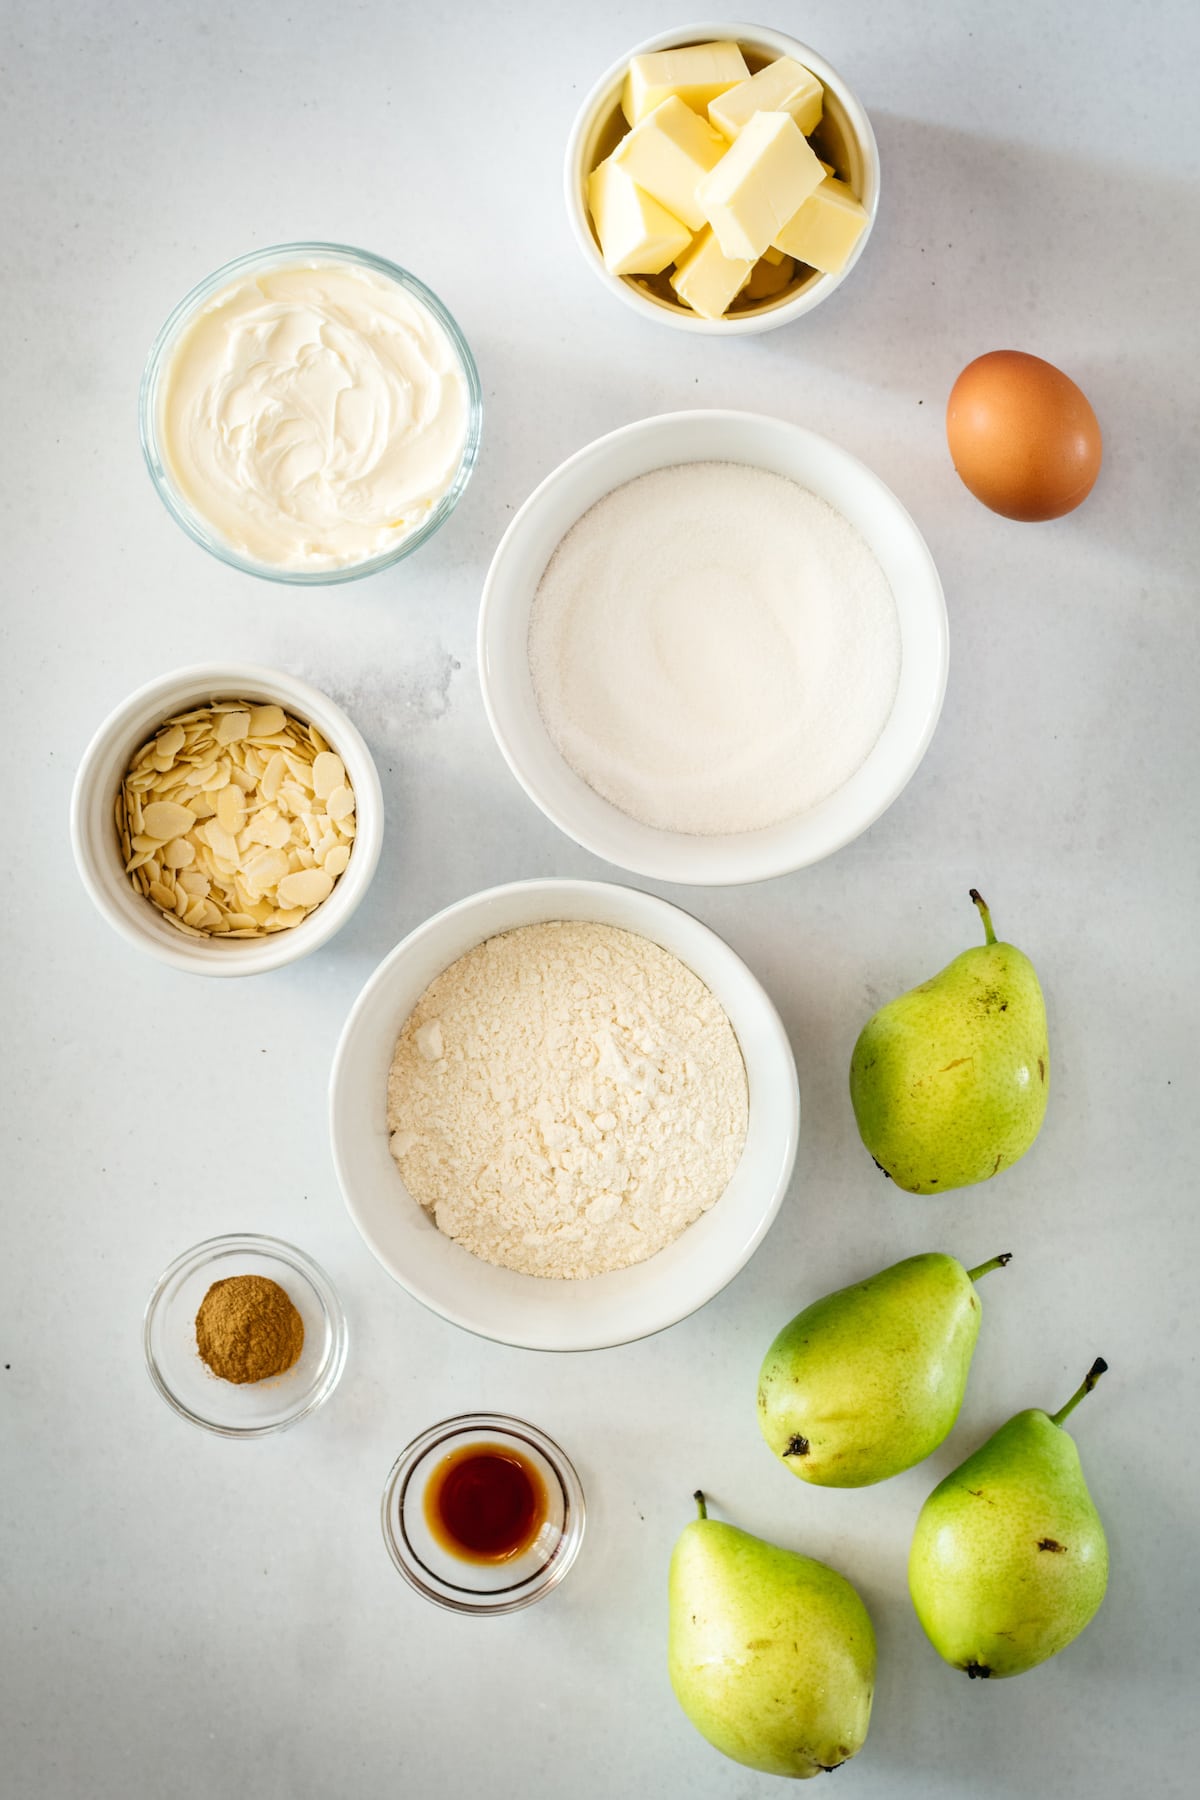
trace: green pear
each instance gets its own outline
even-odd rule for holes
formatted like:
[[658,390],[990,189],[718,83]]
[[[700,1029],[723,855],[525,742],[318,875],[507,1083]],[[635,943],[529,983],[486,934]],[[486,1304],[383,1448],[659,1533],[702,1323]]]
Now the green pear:
[[699,1517],[686,1526],[676,1544],[670,1565],[668,1667],[675,1694],[695,1728],[728,1758],[763,1772],[804,1779],[837,1766],[858,1753],[867,1735],[874,1688],[876,1649],[872,1623],[856,1590],[842,1575],[813,1559],[766,1542],[728,1524],[708,1519],[703,1493],[696,1492]]
[[852,1055],[850,1078],[852,1104],[862,1140],[880,1168],[904,1190],[915,1193],[937,1193],[987,1180],[1019,1159],[1035,1141],[1044,1118],[1049,1082],[1049,1057],[1044,1000],[1034,968],[1026,956],[1009,943],[997,942],[988,909],[976,889],[970,894],[983,919],[986,942],[959,955],[938,974],[879,1009],[861,1032]]
[[989,1270],[1006,1265],[1011,1256],[1003,1254],[969,1271],[949,1254],[929,1253],[908,1258],[864,1281],[816,1300],[779,1333],[765,1356],[758,1383],[758,1421],[769,1446],[794,1474],[816,1485],[857,1488],[886,1479],[926,1458],[947,1437],[960,1409],[982,1314],[974,1283]]
[[974,1679],[1022,1674],[1057,1653],[1082,1632],[1100,1607],[1107,1584],[1108,1556],[1105,1532],[1084,1480],[1076,1444],[1062,1428],[1065,1419],[1108,1366],[1098,1358],[1079,1390],[1055,1416],[1033,1408],[1018,1413],[932,1492],[919,1515],[909,1556],[909,1587],[917,1615],[933,1646],[945,1660]]

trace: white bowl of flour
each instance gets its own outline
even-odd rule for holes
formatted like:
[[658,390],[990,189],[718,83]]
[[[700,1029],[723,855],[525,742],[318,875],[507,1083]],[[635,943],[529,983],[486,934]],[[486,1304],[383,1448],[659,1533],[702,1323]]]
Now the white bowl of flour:
[[514,517],[492,560],[479,617],[479,662],[485,707],[498,745],[529,798],[575,841],[614,864],[653,878],[708,886],[749,882],[807,867],[854,840],[891,804],[917,769],[940,715],[948,664],[948,622],[938,573],[918,529],[892,492],[856,458],[811,431],[782,420],[728,411],[696,411],[645,419],[593,442],[552,472]]
[[[431,918],[392,951],[370,978],[351,1011],[335,1056],[330,1093],[331,1140],[337,1176],[351,1217],[381,1265],[416,1298],[454,1324],[500,1342],[541,1350],[591,1350],[634,1340],[670,1326],[706,1303],[738,1273],[765,1236],[787,1192],[798,1145],[799,1095],[794,1060],[783,1026],[765,991],[733,951],[701,922],[661,899],[619,885],[569,880],[518,882],[473,895]],[[553,921],[632,933],[656,954],[646,979],[659,1014],[663,1007],[662,951],[698,981],[732,1028],[746,1080],[737,1129],[742,1148],[720,1197],[657,1252],[624,1267],[575,1279],[551,1253],[543,1276],[486,1261],[478,1212],[458,1243],[405,1186],[389,1106],[389,1078],[398,1037],[432,983],[487,942]],[[474,1095],[481,1159],[501,1160],[506,1137],[516,1144],[544,1093],[547,1113],[554,1108],[563,1055],[539,1024],[538,1005],[514,1009],[513,1045],[546,1069],[537,1099],[497,1079],[498,1060],[490,1052],[457,1088]],[[661,1161],[667,1200],[692,1183],[697,1124],[674,1100],[669,1080],[650,1098],[657,1115],[652,1151]],[[440,1011],[449,1041],[454,1028],[451,995]],[[702,1010],[679,982],[682,1013]],[[534,1002],[551,983],[548,974],[530,987]],[[440,1024],[423,1023],[417,1037],[440,1031]],[[539,1142],[553,1141],[543,1119]],[[705,1094],[705,1118],[717,1113]]]

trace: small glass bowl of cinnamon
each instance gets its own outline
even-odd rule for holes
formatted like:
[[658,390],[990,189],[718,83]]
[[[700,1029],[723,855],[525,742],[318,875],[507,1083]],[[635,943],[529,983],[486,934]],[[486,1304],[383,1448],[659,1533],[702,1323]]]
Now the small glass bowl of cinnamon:
[[507,1415],[481,1414],[450,1418],[423,1431],[401,1454],[389,1474],[382,1501],[382,1532],[393,1563],[409,1584],[431,1602],[461,1614],[492,1616],[514,1612],[544,1597],[559,1584],[575,1560],[584,1536],[586,1513],[583,1489],[573,1465],[558,1445],[536,1427]]
[[277,1239],[255,1234],[237,1234],[207,1240],[177,1258],[163,1273],[146,1305],[144,1343],[148,1371],[155,1386],[173,1410],[196,1425],[226,1437],[255,1437],[287,1429],[315,1411],[336,1387],[346,1360],[347,1336],[345,1318],[336,1292],[326,1273],[302,1251]]

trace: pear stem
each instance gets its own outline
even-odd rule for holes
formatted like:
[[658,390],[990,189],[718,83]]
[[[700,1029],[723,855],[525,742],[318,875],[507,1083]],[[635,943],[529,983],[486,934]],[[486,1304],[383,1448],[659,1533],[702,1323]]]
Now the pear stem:
[[1108,1368],[1108,1363],[1101,1357],[1097,1357],[1083,1382],[1076,1392],[1058,1412],[1051,1416],[1051,1423],[1061,1427],[1068,1416],[1085,1396],[1091,1391]]
[[969,1280],[973,1283],[992,1270],[1006,1266],[1012,1259],[1012,1253],[1001,1253],[973,1269],[967,1271]]
[[985,928],[985,943],[990,946],[996,943],[996,938],[988,906],[977,889],[971,887],[969,891],[971,899],[978,909]]
[[698,1514],[700,1519],[707,1519],[707,1509],[705,1497],[701,1490],[696,1490],[693,1496],[698,1508]]

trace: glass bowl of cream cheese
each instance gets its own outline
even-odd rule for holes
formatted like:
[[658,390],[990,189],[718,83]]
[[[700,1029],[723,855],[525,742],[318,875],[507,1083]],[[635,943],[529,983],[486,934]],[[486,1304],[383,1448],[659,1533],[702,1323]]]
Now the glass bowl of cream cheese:
[[141,444],[151,476],[168,510],[193,540],[232,567],[270,580],[307,586],[339,583],[376,572],[411,554],[447,521],[469,481],[478,453],[482,419],[482,393],[472,352],[452,315],[430,289],[400,266],[348,245],[311,242],[281,245],[240,257],[214,272],[174,308],[153,344],[140,387]]

